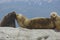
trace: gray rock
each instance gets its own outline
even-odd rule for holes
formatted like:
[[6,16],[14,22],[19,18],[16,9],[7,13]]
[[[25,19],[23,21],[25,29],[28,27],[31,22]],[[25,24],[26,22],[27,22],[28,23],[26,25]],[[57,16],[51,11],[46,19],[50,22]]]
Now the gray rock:
[[7,27],[0,27],[0,40],[60,40],[60,32],[57,32],[51,29],[31,29],[19,28],[21,27],[17,28]]

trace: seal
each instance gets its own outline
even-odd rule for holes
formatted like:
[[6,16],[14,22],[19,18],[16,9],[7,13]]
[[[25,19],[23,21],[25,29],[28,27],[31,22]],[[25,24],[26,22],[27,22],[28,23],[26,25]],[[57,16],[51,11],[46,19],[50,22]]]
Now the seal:
[[56,30],[60,30],[60,16],[56,13],[58,12],[51,12],[50,16],[53,21],[54,21],[55,27]]
[[16,27],[15,22],[16,16],[16,12],[12,11],[14,12],[9,13],[5,16],[4,17],[0,24],[0,27],[14,27],[15,28]]
[[54,25],[51,19],[52,18],[48,18],[38,17],[29,19],[24,16],[25,15],[20,14],[16,14],[16,18],[18,25],[24,28],[33,29],[53,29],[54,27]]

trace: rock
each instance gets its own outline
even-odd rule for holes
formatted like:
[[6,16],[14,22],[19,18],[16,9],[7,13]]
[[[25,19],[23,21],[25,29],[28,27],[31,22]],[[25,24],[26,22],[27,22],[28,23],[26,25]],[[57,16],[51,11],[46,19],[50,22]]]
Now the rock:
[[7,27],[0,27],[0,40],[60,40],[60,32],[57,32],[51,29],[31,29],[19,28],[21,27],[17,28]]

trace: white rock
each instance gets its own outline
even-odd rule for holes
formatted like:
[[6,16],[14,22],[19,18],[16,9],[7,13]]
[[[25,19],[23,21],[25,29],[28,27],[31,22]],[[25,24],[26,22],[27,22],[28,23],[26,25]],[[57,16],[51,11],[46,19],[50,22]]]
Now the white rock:
[[51,29],[35,29],[29,30],[31,29],[19,28],[21,27],[17,28],[7,27],[0,27],[0,40],[60,40],[60,32],[57,32]]

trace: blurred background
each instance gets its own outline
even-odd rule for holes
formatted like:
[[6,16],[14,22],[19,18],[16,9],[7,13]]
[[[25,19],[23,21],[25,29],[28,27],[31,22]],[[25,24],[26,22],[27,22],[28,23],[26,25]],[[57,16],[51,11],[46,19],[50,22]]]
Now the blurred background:
[[[0,22],[3,18],[3,17],[9,13],[14,11],[18,14],[20,14],[20,13],[24,15],[28,18],[41,17],[48,17],[46,18],[50,17],[50,13],[53,12],[57,12],[60,16],[60,0],[0,0]],[[18,26],[17,21],[16,23],[17,28]]]

